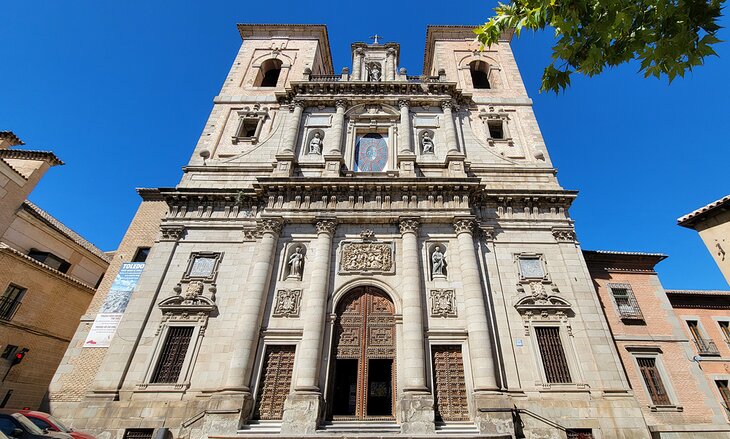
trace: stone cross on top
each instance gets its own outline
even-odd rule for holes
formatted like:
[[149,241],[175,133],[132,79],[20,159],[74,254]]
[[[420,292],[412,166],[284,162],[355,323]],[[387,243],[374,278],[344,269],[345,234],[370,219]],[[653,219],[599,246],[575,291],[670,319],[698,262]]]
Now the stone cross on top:
[[381,36],[379,36],[376,32],[376,34],[368,38],[375,40],[373,41],[373,45],[378,45],[379,43],[378,39],[383,37]]

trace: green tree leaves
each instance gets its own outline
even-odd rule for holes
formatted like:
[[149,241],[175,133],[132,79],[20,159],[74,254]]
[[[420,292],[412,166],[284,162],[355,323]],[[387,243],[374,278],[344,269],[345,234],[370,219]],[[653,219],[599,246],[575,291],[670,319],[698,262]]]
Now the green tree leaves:
[[509,4],[499,4],[495,9],[495,15],[474,31],[483,48],[496,43],[504,31],[513,30],[518,37],[524,29],[540,30],[550,27],[555,29],[556,42],[553,47],[552,62],[543,72],[541,91],[559,92],[570,86],[570,77],[574,72],[590,76],[599,74],[607,67],[613,67],[635,59],[640,61],[640,71],[647,77],[667,77],[670,82],[703,63],[705,57],[717,55],[712,46],[721,41],[715,36],[720,27],[717,23],[725,0],[515,0]]

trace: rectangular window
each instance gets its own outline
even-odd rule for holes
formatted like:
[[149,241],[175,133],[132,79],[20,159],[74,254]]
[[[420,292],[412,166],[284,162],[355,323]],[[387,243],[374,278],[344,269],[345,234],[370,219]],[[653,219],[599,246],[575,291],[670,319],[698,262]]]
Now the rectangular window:
[[147,258],[150,251],[150,247],[138,247],[136,251],[135,255],[132,261],[130,262],[145,262]]
[[26,291],[26,289],[10,283],[2,297],[0,297],[0,319],[7,320],[11,320],[21,304],[21,301]]
[[558,327],[535,327],[535,333],[542,360],[546,378],[548,383],[571,383],[571,377],[566,357],[563,349]]
[[730,343],[730,322],[726,321],[720,321],[719,323],[722,335],[727,343]]
[[151,380],[152,383],[177,383],[189,347],[194,327],[190,326],[177,326],[170,327],[159,358]]
[[490,120],[487,122],[490,136],[491,139],[500,140],[505,138],[504,134],[503,121],[501,120]]
[[719,351],[716,345],[713,340],[703,337],[703,334],[699,327],[698,321],[692,320],[687,320],[687,324],[691,335],[696,346],[699,355],[720,355]]
[[0,356],[0,358],[2,358],[9,359],[15,352],[18,348],[18,346],[14,345],[7,345]]
[[630,285],[626,284],[609,284],[608,286],[614,300],[618,312],[621,319],[636,320],[643,320],[643,316]]
[[566,429],[567,439],[593,439],[594,437],[592,433],[592,429]]
[[656,358],[645,357],[636,359],[639,366],[641,373],[652,401],[654,405],[672,405],[656,364]]
[[433,363],[434,383],[435,411],[436,419],[444,421],[469,421],[469,416],[465,378],[462,355],[461,346],[438,346],[433,346]]
[[28,256],[46,265],[63,273],[66,273],[70,267],[70,263],[59,257],[49,252],[46,252],[35,249],[31,249]]
[[726,410],[730,413],[730,390],[728,387],[728,380],[719,380],[715,381],[722,399],[722,402]]

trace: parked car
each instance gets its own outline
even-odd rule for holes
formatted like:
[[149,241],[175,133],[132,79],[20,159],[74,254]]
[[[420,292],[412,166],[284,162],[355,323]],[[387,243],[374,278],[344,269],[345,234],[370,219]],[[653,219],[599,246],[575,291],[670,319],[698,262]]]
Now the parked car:
[[59,420],[50,414],[38,411],[26,410],[21,410],[20,412],[39,428],[51,432],[60,432],[69,434],[75,439],[96,439],[93,435],[79,431],[75,431],[71,428],[66,426]]
[[73,439],[71,435],[67,433],[61,432],[44,431],[38,427],[25,416],[16,410],[8,409],[0,409],[0,431],[11,439]]

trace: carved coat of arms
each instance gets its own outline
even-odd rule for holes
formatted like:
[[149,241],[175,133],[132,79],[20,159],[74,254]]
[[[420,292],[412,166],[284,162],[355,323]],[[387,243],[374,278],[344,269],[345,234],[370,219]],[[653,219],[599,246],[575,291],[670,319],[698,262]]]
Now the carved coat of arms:
[[377,243],[369,242],[361,243],[353,242],[343,244],[341,253],[340,270],[348,272],[387,272],[392,270],[393,266],[393,257],[391,244],[387,243]]

